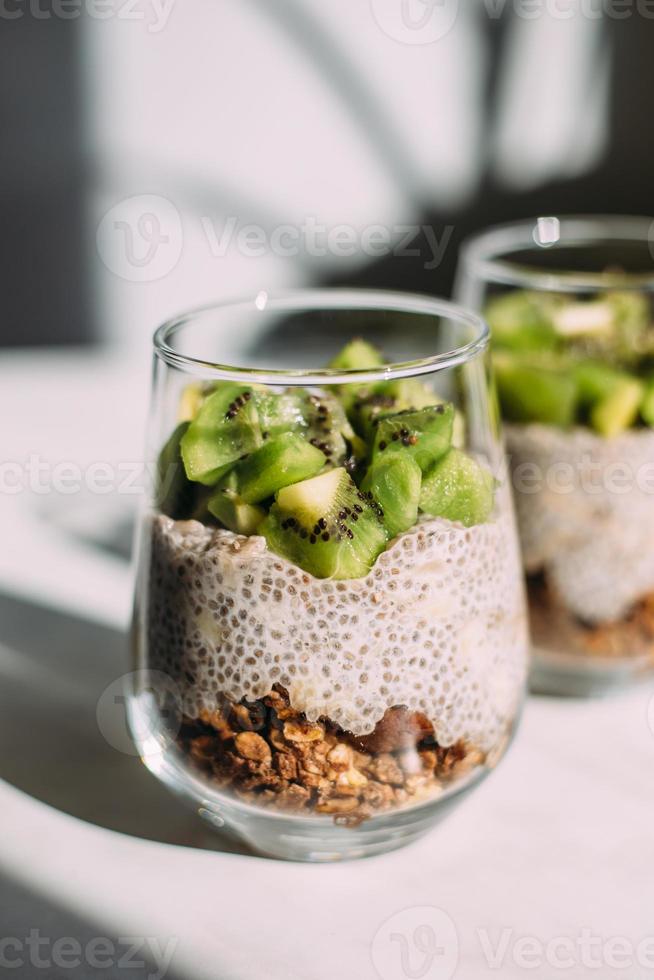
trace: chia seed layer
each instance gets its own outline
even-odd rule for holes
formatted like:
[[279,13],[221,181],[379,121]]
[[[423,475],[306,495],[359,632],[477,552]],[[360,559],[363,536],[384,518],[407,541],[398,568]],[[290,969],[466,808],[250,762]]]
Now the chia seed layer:
[[549,589],[569,615],[592,627],[629,618],[637,605],[654,591],[654,430],[632,430],[610,440],[581,427],[568,432],[542,425],[507,426],[507,447],[513,469],[517,514],[525,567],[529,574],[543,573]]

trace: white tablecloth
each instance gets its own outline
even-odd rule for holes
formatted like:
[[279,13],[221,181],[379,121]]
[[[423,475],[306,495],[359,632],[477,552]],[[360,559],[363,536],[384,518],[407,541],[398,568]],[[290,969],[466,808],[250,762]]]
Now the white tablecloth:
[[[427,837],[406,849],[376,859],[330,866],[291,865],[232,852],[164,792],[133,758],[112,750],[91,734],[95,707],[90,696],[104,681],[94,662],[93,640],[65,639],[66,610],[98,618],[98,646],[126,624],[130,589],[129,574],[119,557],[103,557],[83,543],[63,545],[65,532],[46,532],[44,522],[61,503],[28,493],[0,498],[0,590],[54,608],[52,625],[30,628],[47,632],[53,653],[20,654],[31,619],[18,603],[10,637],[0,622],[0,671],[3,691],[12,692],[0,725],[6,752],[0,784],[0,871],[93,925],[97,935],[155,937],[172,956],[171,976],[220,980],[406,980],[415,976],[429,980],[568,976],[641,979],[654,974],[654,705],[648,684],[604,701],[529,700],[516,742],[499,770]],[[12,425],[3,427],[3,459],[40,451],[55,459],[136,458],[142,442],[138,417],[146,405],[147,364],[130,371],[112,356],[7,355],[0,371],[0,412]],[[51,732],[50,763],[39,773],[39,739],[47,743]]]

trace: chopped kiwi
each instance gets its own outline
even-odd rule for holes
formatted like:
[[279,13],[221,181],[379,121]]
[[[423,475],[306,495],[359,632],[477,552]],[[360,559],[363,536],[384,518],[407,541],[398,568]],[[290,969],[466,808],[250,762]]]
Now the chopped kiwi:
[[355,434],[337,397],[329,392],[312,393],[304,389],[289,389],[279,394],[261,393],[255,390],[254,399],[258,411],[263,439],[273,438],[284,432],[299,432],[313,445],[321,450],[333,465],[342,465],[348,454],[346,440],[354,439]]
[[376,420],[384,416],[402,411],[417,410],[440,403],[441,399],[426,385],[416,379],[400,379],[387,382],[380,382],[372,386],[359,389],[349,402],[348,415],[355,430],[365,439],[372,439]]
[[584,408],[591,407],[601,400],[625,377],[623,373],[604,363],[591,360],[585,360],[574,365],[573,371],[578,387],[579,404]]
[[394,453],[386,456],[378,457],[371,465],[361,485],[361,490],[378,504],[382,511],[384,524],[390,539],[413,526],[417,522],[422,472],[416,461],[408,454]]
[[233,383],[222,383],[203,403],[198,413],[181,440],[181,453],[188,478],[208,485],[215,484],[234,463],[243,456],[256,450],[263,442],[258,413],[250,389]]
[[578,385],[572,371],[529,363],[506,353],[495,355],[494,362],[498,394],[504,417],[510,421],[522,423],[537,422],[566,428],[574,424],[578,401]]
[[253,394],[264,439],[273,438],[284,432],[299,430],[305,426],[305,408],[306,392],[301,389],[289,389],[278,393],[255,390]]
[[487,521],[492,513],[494,502],[494,481],[490,472],[465,453],[453,448],[424,476],[420,496],[420,508],[424,513],[460,522],[467,527]]
[[205,398],[211,392],[212,388],[201,382],[192,382],[184,388],[180,399],[179,408],[179,415],[180,421],[193,421],[197,415]]
[[412,456],[424,473],[451,447],[453,431],[454,409],[450,403],[443,403],[416,411],[401,412],[378,419],[375,425],[373,452],[373,461],[379,457],[400,452]]
[[271,550],[293,562],[318,578],[350,579],[365,576],[386,544],[387,538],[379,508],[360,491],[344,468],[335,468],[315,477],[280,490],[268,516],[258,530],[264,535]]
[[633,367],[642,357],[654,352],[654,341],[651,325],[650,299],[644,293],[632,290],[616,291],[606,293],[606,300],[612,307],[615,318],[615,338],[612,353],[620,362]]
[[330,464],[339,466],[344,462],[348,454],[347,441],[354,439],[355,435],[340,401],[331,392],[322,392],[318,394],[307,394],[305,414],[307,427],[305,436],[311,444],[322,451]]
[[243,501],[249,504],[254,504],[273,496],[275,492],[284,487],[316,475],[326,464],[326,455],[297,434],[292,432],[286,432],[269,441],[237,465],[234,471],[238,492]]
[[233,470],[225,479],[221,486],[208,502],[208,510],[215,517],[229,530],[247,536],[256,534],[259,526],[267,514],[264,509],[247,502],[239,495],[236,475]]
[[638,416],[643,397],[643,385],[638,379],[626,376],[612,386],[604,397],[593,406],[590,415],[590,420],[593,427],[598,433],[608,438],[612,438],[633,425]]
[[[329,367],[334,370],[347,371],[375,369],[383,366],[385,362],[381,352],[372,345],[358,337],[349,342],[330,363]],[[332,385],[332,390],[337,394],[348,416],[352,405],[358,398],[371,392],[374,388],[356,386],[352,384]]]
[[189,426],[189,422],[182,422],[175,430],[162,450],[158,459],[155,498],[156,507],[163,513],[176,520],[196,520],[205,522],[209,519],[207,503],[210,490],[200,484],[191,481],[187,478],[181,456],[180,447],[181,441]]
[[182,422],[176,428],[160,452],[157,463],[156,487],[155,496],[156,506],[165,514],[175,519],[183,519],[193,506],[194,488],[192,483],[188,479],[185,472],[181,456],[180,447],[181,441],[189,426],[189,422]]
[[360,338],[355,338],[344,346],[336,357],[330,362],[329,367],[334,370],[359,370],[374,369],[381,366],[385,363],[380,351],[368,342]]
[[402,408],[397,404],[397,400],[392,394],[381,390],[363,389],[352,399],[348,414],[356,431],[364,441],[370,441],[374,438],[375,426],[378,419],[395,413]]
[[518,351],[554,349],[559,345],[559,339],[552,320],[561,302],[560,298],[551,294],[523,291],[511,291],[490,300],[485,311],[485,316],[491,330],[495,345]]
[[[319,578],[347,579],[365,576],[390,538],[411,527],[417,522],[423,472],[431,474],[452,445],[455,411],[419,379],[403,379],[364,386],[334,386],[334,390],[288,388],[276,394],[260,386],[245,387],[234,382],[187,386],[180,401],[180,423],[164,448],[159,459],[158,507],[177,519],[217,520],[226,528],[243,535],[264,534],[270,548]],[[376,368],[384,363],[381,354],[363,341],[352,341],[332,364],[342,370]],[[461,491],[467,511],[447,497],[444,503],[458,519],[469,520],[483,508],[473,509],[470,474],[476,465],[471,462]],[[276,499],[266,514],[272,496]]]
[[585,361],[575,365],[574,374],[578,385],[580,405],[589,411],[589,421],[593,428],[599,433],[608,437],[614,436],[634,424],[638,416],[643,397],[643,385],[639,380],[625,372],[617,370],[601,362]]
[[648,383],[648,384],[643,397],[640,410],[643,421],[650,427],[654,427],[654,379]]

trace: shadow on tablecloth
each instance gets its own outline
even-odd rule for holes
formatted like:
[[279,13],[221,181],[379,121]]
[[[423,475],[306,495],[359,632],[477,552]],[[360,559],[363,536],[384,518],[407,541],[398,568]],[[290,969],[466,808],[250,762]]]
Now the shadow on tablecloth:
[[128,670],[125,636],[119,631],[16,598],[0,594],[0,778],[40,801],[85,821],[130,835],[166,843],[240,853],[238,845],[210,830],[147,772],[140,760],[109,745],[100,732],[96,719],[96,707],[103,690]]

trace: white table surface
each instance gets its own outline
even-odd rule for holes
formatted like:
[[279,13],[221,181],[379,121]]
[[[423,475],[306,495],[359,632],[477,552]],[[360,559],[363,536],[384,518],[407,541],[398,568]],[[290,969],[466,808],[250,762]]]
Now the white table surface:
[[[63,500],[27,493],[0,496],[0,594],[4,592],[0,614],[0,733],[5,750],[0,774],[0,871],[54,904],[84,918],[100,935],[155,937],[174,950],[170,976],[219,980],[405,980],[417,976],[428,980],[573,976],[638,979],[654,975],[654,724],[653,687],[644,685],[608,700],[583,702],[530,699],[514,746],[498,771],[423,841],[387,856],[333,866],[286,864],[233,852],[154,782],[135,759],[108,746],[94,725],[96,699],[109,678],[121,674],[121,633],[129,617],[130,577],[126,564],[50,528]],[[148,364],[126,365],[114,354],[18,353],[4,355],[0,370],[1,458],[15,460],[37,452],[53,461],[136,460],[141,450],[142,418],[147,402]],[[431,958],[420,953],[420,925],[435,924],[439,952]],[[102,497],[98,505],[105,517],[125,502]],[[90,500],[70,498],[82,512]]]

